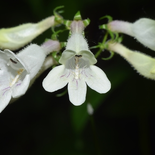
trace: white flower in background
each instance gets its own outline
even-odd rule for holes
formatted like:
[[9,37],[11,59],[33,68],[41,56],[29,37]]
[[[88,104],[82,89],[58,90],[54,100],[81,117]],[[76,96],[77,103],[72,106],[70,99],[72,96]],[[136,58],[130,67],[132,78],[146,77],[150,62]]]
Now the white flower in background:
[[4,50],[4,52],[0,51],[0,112],[4,109],[11,99],[11,97],[16,98],[14,97],[18,97],[24,94],[26,91],[29,85],[30,80],[30,76],[29,72],[24,64],[18,59],[14,53],[8,50]]
[[147,47],[153,50],[155,50],[155,20],[150,19],[146,18],[142,18],[133,23],[123,21],[115,20],[107,24],[107,28],[113,32],[123,33],[134,37],[135,38],[141,43]]
[[46,56],[47,55],[51,52],[58,49],[60,46],[59,42],[50,40],[50,41],[45,42],[42,46],[35,45],[37,44],[32,44],[21,51],[16,55],[12,51],[8,50],[0,51],[0,112],[7,106],[11,99],[12,98],[17,98],[24,94],[27,90],[31,81],[35,79],[43,64]]
[[49,73],[43,81],[43,86],[45,90],[49,92],[53,92],[62,88],[68,84],[69,100],[75,105],[80,105],[85,102],[86,94],[86,88],[87,90],[86,84],[91,88],[100,93],[104,93],[108,92],[111,86],[110,82],[104,72],[99,68],[93,65],[97,62],[97,61],[92,52],[89,50],[88,45],[82,33],[84,29],[84,25],[82,21],[73,21],[71,25],[71,32],[72,32],[71,36],[68,40],[67,44],[66,49],[62,54],[62,55],[59,61],[62,65],[56,67],[52,70]]
[[155,59],[145,54],[135,51],[133,51],[127,48],[121,44],[120,43],[112,42],[109,41],[107,44],[108,44],[108,50],[114,51],[115,52],[119,54],[129,62],[137,71],[139,73],[145,77],[147,78],[154,79],[155,81]]
[[59,24],[54,21],[55,16],[51,16],[39,22],[34,24],[32,23],[22,24],[22,25],[11,28],[4,28],[0,29],[0,48],[2,49],[6,49],[6,48],[11,50],[15,50],[20,48],[32,41],[35,38],[49,28],[56,25],[57,24]]
[[[108,29],[113,32],[123,33],[131,36],[138,40],[141,43],[149,48],[153,50],[155,50],[155,20],[150,19],[146,18],[142,18],[133,23],[131,23],[123,21],[115,20],[107,24],[107,29]],[[154,79],[155,81],[155,59],[148,55],[141,53],[137,51],[133,51],[127,48],[121,44],[114,41],[111,41],[107,42],[107,49],[119,54],[127,60],[137,71],[140,74],[147,78]]]

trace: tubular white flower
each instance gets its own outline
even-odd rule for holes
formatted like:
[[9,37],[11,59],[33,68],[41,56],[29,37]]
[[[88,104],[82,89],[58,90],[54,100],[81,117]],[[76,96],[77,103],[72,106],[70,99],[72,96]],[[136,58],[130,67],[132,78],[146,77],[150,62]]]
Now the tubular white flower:
[[142,18],[133,23],[131,23],[123,21],[116,20],[111,22],[107,24],[108,29],[114,32],[123,33],[131,36],[135,38],[141,43],[147,47],[153,50],[155,50],[155,20],[150,19],[146,18]]
[[56,67],[52,70],[49,73],[43,81],[43,86],[45,90],[49,92],[53,92],[57,90],[62,88],[68,84],[69,99],[72,104],[77,105],[75,106],[80,105],[85,102],[86,94],[86,84],[90,87],[96,91],[100,93],[104,93],[108,92],[111,86],[110,82],[104,72],[99,68],[93,65],[97,62],[97,61],[92,52],[89,50],[88,45],[82,34],[81,34],[84,28],[82,21],[73,21],[71,25],[71,28],[72,34],[67,43],[66,49],[63,53],[59,61],[62,65]]
[[135,51],[133,51],[129,49],[122,45],[123,44],[112,42],[114,43],[110,42],[108,44],[108,49],[113,51],[119,54],[127,60],[134,68],[135,70],[136,68],[137,72],[147,78],[154,79],[155,81],[155,59],[145,54]]
[[56,17],[52,16],[51,16],[37,23],[33,24],[34,23],[29,23],[18,26],[11,28],[4,28],[0,29],[0,48],[2,49],[6,49],[6,48],[11,50],[15,50],[20,48],[32,41],[35,38],[49,28],[56,25],[58,23],[55,23],[54,18]]
[[0,51],[0,112],[5,108],[11,99],[11,97],[15,98],[20,96],[24,94],[26,91],[29,85],[30,79],[30,75],[29,71],[25,65],[14,53],[9,50],[4,50],[4,52]]
[[155,43],[154,45],[155,39],[155,20],[144,18],[142,18],[138,20],[133,24],[133,29],[134,37],[141,43],[147,47],[153,50],[155,50]]
[[11,99],[12,98],[17,98],[23,95],[27,90],[29,86],[31,81],[35,82],[34,81],[44,62],[46,55],[53,51],[58,49],[58,47],[54,45],[56,45],[56,43],[59,47],[60,45],[58,41],[49,41],[47,42],[41,46],[35,45],[37,44],[32,44],[21,51],[16,55],[12,51],[8,50],[0,51],[0,112],[7,106]]

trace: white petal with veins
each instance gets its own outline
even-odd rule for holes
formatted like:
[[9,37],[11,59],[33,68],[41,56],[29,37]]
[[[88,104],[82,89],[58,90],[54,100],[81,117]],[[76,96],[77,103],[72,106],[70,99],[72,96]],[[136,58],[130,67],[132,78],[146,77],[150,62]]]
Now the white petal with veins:
[[[11,99],[11,91],[8,91],[6,90],[6,92],[4,92],[2,91],[0,92],[0,114],[2,111],[9,103]],[[7,89],[7,88],[6,88]]]
[[25,94],[28,88],[30,81],[30,75],[29,74],[27,75],[26,76],[23,81],[21,81],[17,82],[15,86],[13,87],[12,92],[12,97],[15,98],[19,97],[20,96]]
[[77,106],[80,105],[85,102],[86,96],[86,91],[87,87],[86,89],[86,84],[84,80],[82,79],[80,80],[74,80],[69,82],[68,87],[69,99],[71,103]]
[[99,67],[92,65],[91,64],[89,72],[90,76],[86,78],[85,79],[88,86],[92,89],[100,93],[105,93],[109,91],[111,87],[111,84],[106,75]]
[[65,76],[65,71],[64,73],[65,69],[65,66],[63,65],[59,65],[61,66],[56,67],[50,71],[46,77],[43,81],[43,86],[46,91],[51,92],[58,90],[62,88],[67,85],[68,81],[68,80]]

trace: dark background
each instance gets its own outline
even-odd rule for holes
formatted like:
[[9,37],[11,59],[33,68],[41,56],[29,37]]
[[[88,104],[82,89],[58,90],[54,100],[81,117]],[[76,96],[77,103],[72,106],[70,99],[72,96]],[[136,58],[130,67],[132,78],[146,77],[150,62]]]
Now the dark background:
[[[112,89],[106,94],[101,95],[88,88],[87,99],[83,106],[75,107],[68,101],[68,93],[62,97],[55,97],[67,89],[65,88],[54,93],[45,92],[41,85],[42,81],[49,71],[44,72],[36,81],[26,94],[17,101],[6,108],[0,115],[0,154],[3,155],[99,155],[155,155],[155,81],[146,79],[138,74],[123,58],[116,54],[110,61],[103,61],[99,56],[97,65],[104,70],[112,84]],[[105,20],[99,22],[99,18],[105,15],[109,15],[116,19],[133,22],[138,19],[144,17],[155,19],[155,8],[152,1],[146,0],[118,0],[114,1],[110,0],[52,0],[7,0],[1,1],[0,8],[0,28],[14,27],[20,24],[31,22],[35,23],[53,14],[53,9],[58,6],[65,5],[63,18],[72,20],[77,11],[81,11],[82,19],[90,18],[91,22],[85,31],[86,37],[90,46],[94,46],[103,38],[105,31],[97,29],[99,25],[108,22]],[[155,56],[155,52],[144,47],[134,39],[124,35],[123,44],[131,49],[136,50]],[[51,37],[51,30],[48,30],[32,42],[40,45],[45,39]],[[95,110],[93,118],[89,117],[86,110],[87,103],[91,103]],[[60,41],[66,41],[68,33],[60,34]],[[95,53],[96,49],[91,51]],[[107,52],[102,55],[106,56]]]

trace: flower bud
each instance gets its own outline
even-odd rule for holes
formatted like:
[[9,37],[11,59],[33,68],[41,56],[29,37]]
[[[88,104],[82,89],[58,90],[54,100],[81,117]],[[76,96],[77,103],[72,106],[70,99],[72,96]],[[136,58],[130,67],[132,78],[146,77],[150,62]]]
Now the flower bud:
[[35,24],[31,23],[29,23],[18,26],[11,28],[4,28],[0,29],[0,48],[2,49],[6,49],[14,50],[18,49],[22,47],[30,42],[39,35],[52,26],[56,25],[56,23],[54,21],[55,16],[51,16]]
[[155,81],[155,59],[150,56],[147,55],[136,51],[133,51],[127,48],[121,44],[119,43],[113,42],[115,43],[109,42],[108,45],[108,50],[109,50],[113,51],[117,53],[126,59],[134,68],[135,70],[136,68],[137,72],[147,78],[154,79]]
[[150,19],[146,18],[142,18],[133,23],[131,23],[123,21],[116,20],[111,22],[107,24],[108,29],[112,31],[113,32],[123,33],[134,37],[135,38],[141,43],[147,47],[153,50],[155,50],[155,42],[154,44],[155,36],[155,20]]

